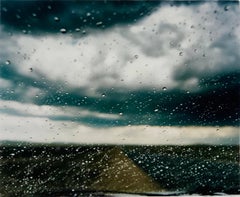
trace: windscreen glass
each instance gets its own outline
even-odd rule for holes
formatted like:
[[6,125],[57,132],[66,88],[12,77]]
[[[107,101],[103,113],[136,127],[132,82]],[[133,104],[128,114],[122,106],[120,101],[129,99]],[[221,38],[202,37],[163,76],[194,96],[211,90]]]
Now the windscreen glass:
[[79,196],[83,195],[120,193],[137,194],[240,194],[239,181],[239,147],[240,73],[240,6],[238,1],[100,1],[27,0],[2,0],[0,6],[0,152],[0,196]]

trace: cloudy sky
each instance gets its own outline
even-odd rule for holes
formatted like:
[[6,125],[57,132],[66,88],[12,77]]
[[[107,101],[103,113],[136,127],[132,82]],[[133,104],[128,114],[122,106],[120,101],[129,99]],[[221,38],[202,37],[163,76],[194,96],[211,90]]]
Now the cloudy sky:
[[21,1],[1,1],[0,49],[0,140],[44,142],[133,144],[239,144],[240,72],[240,9],[238,2],[208,2],[140,1],[123,2],[117,1]]

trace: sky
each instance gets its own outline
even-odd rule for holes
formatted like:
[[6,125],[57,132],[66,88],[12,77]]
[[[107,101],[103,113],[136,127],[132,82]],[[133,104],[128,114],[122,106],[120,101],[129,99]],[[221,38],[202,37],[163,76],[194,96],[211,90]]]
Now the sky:
[[1,1],[0,46],[0,140],[40,142],[47,143],[55,142],[89,144],[175,144],[179,145],[192,144],[239,144],[240,72],[240,11],[238,2],[214,1],[215,2],[203,1],[184,2],[178,1],[72,1],[26,1],[14,0],[12,1]]

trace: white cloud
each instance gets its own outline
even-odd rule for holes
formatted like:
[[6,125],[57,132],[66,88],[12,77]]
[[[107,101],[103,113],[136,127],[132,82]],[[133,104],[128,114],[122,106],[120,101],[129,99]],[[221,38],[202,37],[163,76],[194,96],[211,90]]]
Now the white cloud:
[[94,128],[78,124],[74,122],[53,121],[46,118],[36,117],[23,117],[0,114],[1,125],[0,128],[1,129],[0,140],[11,140],[48,143],[55,142],[89,144],[139,144],[152,145],[173,144],[177,145],[196,144],[238,144],[239,134],[239,128],[235,127],[175,127],[143,126],[127,126],[121,127],[99,128]]
[[102,113],[91,111],[78,107],[78,108],[74,107],[62,106],[58,106],[41,105],[41,106],[33,104],[22,103],[14,101],[8,101],[0,100],[0,111],[2,111],[2,113],[9,114],[9,112],[14,112],[11,114],[18,114],[22,116],[27,116],[47,118],[52,117],[62,116],[71,118],[78,117],[91,117],[107,119],[119,119],[121,118],[119,114],[110,114]]
[[[214,10],[222,10],[215,4],[206,3],[199,6],[185,6],[175,7],[163,6],[151,15],[145,18],[139,22],[130,26],[122,26],[110,28],[102,32],[95,32],[84,37],[79,38],[67,34],[63,35],[45,35],[41,37],[31,37],[30,35],[14,36],[7,43],[12,42],[16,42],[18,47],[21,51],[20,55],[11,57],[15,62],[20,73],[39,79],[42,74],[48,80],[66,82],[70,87],[85,88],[94,93],[96,89],[113,87],[118,88],[136,89],[144,87],[162,88],[164,85],[170,89],[176,87],[184,89],[196,89],[198,82],[198,75],[206,75],[206,69],[209,73],[231,68],[238,69],[234,63],[237,54],[229,55],[229,50],[232,50],[232,44],[228,45],[229,40],[222,41],[223,46],[219,46],[211,47],[214,42],[221,42],[218,40],[231,33],[236,36],[235,41],[239,43],[239,34],[236,33],[238,29],[239,25],[231,30],[231,27],[235,25],[240,13],[238,9],[215,15]],[[173,78],[176,71],[181,71],[180,74],[194,70],[195,76],[191,76],[181,83]],[[5,46],[8,51],[8,57],[13,48],[13,44],[11,47]],[[33,72],[29,72],[29,68],[33,68]]]

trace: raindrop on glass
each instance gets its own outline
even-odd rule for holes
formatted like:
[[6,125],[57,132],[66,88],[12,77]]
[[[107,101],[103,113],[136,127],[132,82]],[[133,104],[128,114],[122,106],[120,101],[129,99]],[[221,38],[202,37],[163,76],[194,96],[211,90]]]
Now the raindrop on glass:
[[120,116],[124,115],[122,114],[124,113],[119,113]]
[[225,6],[224,9],[224,11],[228,11],[229,10],[229,6]]
[[158,112],[159,110],[160,109],[155,109],[154,112]]
[[180,51],[179,56],[183,56],[183,52],[181,52]]
[[17,14],[16,13],[16,18],[19,19],[21,19],[21,16]]
[[62,28],[61,27],[60,32],[64,34],[65,33],[68,31],[64,28]]
[[167,90],[167,87],[163,87],[162,90],[165,91]]
[[11,61],[10,60],[6,60],[5,63],[7,65],[11,64]]
[[99,26],[103,24],[101,21],[99,22],[97,22],[96,25]]
[[105,97],[107,95],[104,93],[103,92],[102,97]]
[[3,7],[2,10],[5,12],[9,11],[6,9],[8,8]]
[[60,18],[58,17],[54,17],[54,21],[59,22],[60,20]]
[[133,56],[136,58],[134,59],[138,59],[138,55]]

